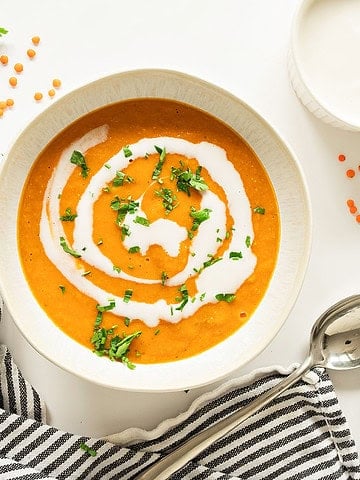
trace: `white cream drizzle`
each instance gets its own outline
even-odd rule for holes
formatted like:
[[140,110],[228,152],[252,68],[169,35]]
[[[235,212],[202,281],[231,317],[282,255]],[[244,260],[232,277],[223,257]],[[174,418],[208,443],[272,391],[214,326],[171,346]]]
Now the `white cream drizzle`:
[[[246,247],[246,238],[254,239],[250,205],[239,174],[227,158],[225,150],[208,142],[195,144],[179,138],[167,137],[145,138],[129,146],[132,155],[126,158],[122,149],[106,162],[107,168],[101,168],[91,179],[76,207],[77,215],[74,227],[74,240],[71,248],[81,253],[83,260],[109,275],[138,283],[153,284],[162,280],[152,280],[131,276],[122,271],[116,272],[110,259],[106,257],[92,240],[94,204],[102,192],[102,188],[114,178],[117,170],[124,170],[130,162],[151,153],[156,153],[155,145],[165,147],[168,153],[176,153],[198,160],[199,164],[206,168],[213,179],[224,188],[227,200],[227,205],[234,221],[234,226],[229,245],[221,260],[206,268],[202,266],[211,256],[215,256],[220,244],[218,239],[226,236],[226,207],[217,195],[210,191],[202,192],[201,208],[209,208],[211,212],[209,219],[201,223],[193,240],[191,250],[195,255],[189,255],[185,268],[165,282],[171,286],[182,285],[197,269],[196,286],[199,294],[186,304],[182,311],[178,310],[179,304],[169,305],[163,298],[152,304],[132,300],[126,303],[122,297],[106,291],[93,284],[78,267],[78,261],[61,248],[59,238],[66,238],[60,219],[60,203],[59,196],[76,166],[69,162],[73,150],[78,150],[85,154],[87,150],[107,139],[108,129],[106,125],[91,131],[65,149],[48,184],[44,198],[40,226],[40,238],[47,256],[69,281],[85,294],[101,304],[107,304],[111,298],[115,300],[114,314],[141,319],[149,326],[156,326],[161,319],[174,323],[194,314],[204,304],[217,302],[215,295],[219,293],[234,293],[254,270],[257,260],[250,247]],[[168,219],[159,219],[147,227],[133,222],[127,218],[126,222],[131,223],[131,235],[123,240],[126,248],[137,245],[144,256],[152,244],[160,245],[170,256],[176,257],[179,253],[181,243],[188,235],[185,228]],[[243,258],[237,262],[229,258],[230,251],[241,251]],[[139,207],[135,215],[147,217],[141,208],[142,196],[138,199]]]

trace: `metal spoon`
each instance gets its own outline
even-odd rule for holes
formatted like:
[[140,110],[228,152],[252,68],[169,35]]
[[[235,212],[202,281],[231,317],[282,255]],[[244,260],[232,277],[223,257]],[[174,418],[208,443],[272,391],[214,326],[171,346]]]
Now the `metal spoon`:
[[340,301],[331,307],[320,316],[312,328],[309,355],[298,368],[274,387],[261,395],[241,410],[232,414],[210,427],[195,435],[180,446],[141,473],[135,480],[164,480],[179,469],[213,443],[232,430],[295,383],[307,372],[313,367],[317,366],[335,370],[346,370],[360,367],[360,295],[354,295]]

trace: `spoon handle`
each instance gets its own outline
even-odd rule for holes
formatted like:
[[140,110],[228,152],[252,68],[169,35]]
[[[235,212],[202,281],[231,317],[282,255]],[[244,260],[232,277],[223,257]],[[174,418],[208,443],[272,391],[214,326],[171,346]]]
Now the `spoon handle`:
[[309,370],[313,365],[312,358],[309,356],[296,370],[282,380],[272,388],[262,394],[245,407],[195,435],[180,446],[164,457],[156,462],[135,478],[135,480],[164,480],[168,479],[170,475],[174,473],[212,444],[228,433],[278,396],[288,388],[299,380],[301,376]]

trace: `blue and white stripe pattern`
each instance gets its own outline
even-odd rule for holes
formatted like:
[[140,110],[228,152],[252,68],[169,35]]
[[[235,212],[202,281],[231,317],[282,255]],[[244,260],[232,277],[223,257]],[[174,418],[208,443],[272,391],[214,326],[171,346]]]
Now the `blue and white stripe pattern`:
[[[211,393],[199,398],[187,412],[151,432],[144,432],[134,440],[131,430],[104,440],[79,436],[58,430],[46,424],[45,409],[38,394],[22,377],[5,346],[0,346],[0,479],[6,480],[17,479],[25,480],[48,479],[130,480],[148,465],[195,433],[245,405],[262,392],[277,383],[282,377],[282,373],[274,372],[249,377],[252,381],[233,380]],[[186,479],[237,480],[305,479],[318,480],[360,480],[359,458],[345,419],[340,409],[331,381],[324,371],[317,369],[311,373],[316,379],[314,383],[300,382],[232,432],[213,445],[171,477],[174,480]],[[97,454],[93,457],[79,447],[83,442]],[[108,440],[132,440],[126,447],[112,443]]]

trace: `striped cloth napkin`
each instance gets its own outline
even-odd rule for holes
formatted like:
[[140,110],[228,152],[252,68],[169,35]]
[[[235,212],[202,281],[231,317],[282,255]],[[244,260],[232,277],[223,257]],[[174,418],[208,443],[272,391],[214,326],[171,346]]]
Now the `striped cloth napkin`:
[[[101,439],[85,437],[61,431],[46,424],[46,412],[40,396],[25,380],[14,363],[7,347],[0,345],[0,480],[21,479],[25,480],[48,479],[130,480],[152,463],[195,433],[245,405],[265,390],[276,384],[290,369],[273,369],[260,370],[241,378],[231,380],[215,390],[199,397],[186,412],[173,419],[167,420],[151,431],[132,429]],[[341,411],[331,381],[323,369],[313,369],[308,376],[277,399],[213,445],[171,477],[173,480],[192,479],[229,480],[312,479],[316,480],[349,479],[360,479],[359,457],[345,419]]]

